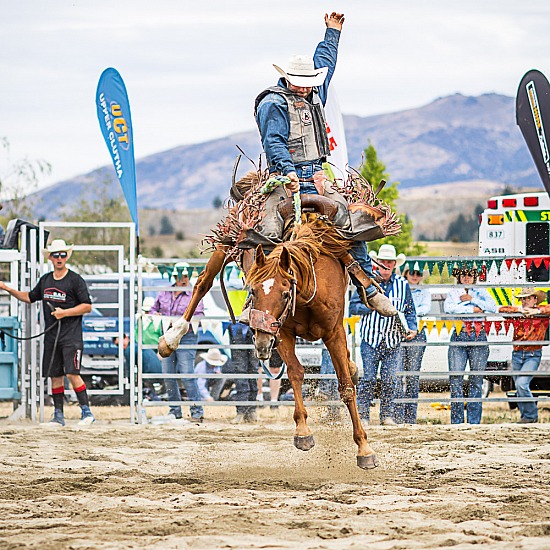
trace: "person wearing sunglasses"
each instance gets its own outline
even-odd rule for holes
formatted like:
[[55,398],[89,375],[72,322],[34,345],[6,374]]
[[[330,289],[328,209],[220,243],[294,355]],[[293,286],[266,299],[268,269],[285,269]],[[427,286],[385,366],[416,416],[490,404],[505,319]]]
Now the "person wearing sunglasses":
[[[0,290],[4,290],[17,299],[26,303],[32,303],[41,300],[45,328],[42,364],[42,377],[51,377],[54,406],[54,415],[49,423],[64,426],[65,422],[63,409],[64,401],[64,375],[68,378],[76,394],[81,410],[80,425],[90,425],[96,420],[90,409],[86,386],[80,374],[83,348],[82,316],[92,311],[91,301],[87,286],[83,278],[73,271],[67,268],[66,264],[72,253],[73,245],[67,245],[63,239],[56,239],[43,251],[43,255],[53,264],[53,270],[43,275],[31,291],[23,291],[10,288],[0,280]],[[59,322],[58,328],[53,326]]]

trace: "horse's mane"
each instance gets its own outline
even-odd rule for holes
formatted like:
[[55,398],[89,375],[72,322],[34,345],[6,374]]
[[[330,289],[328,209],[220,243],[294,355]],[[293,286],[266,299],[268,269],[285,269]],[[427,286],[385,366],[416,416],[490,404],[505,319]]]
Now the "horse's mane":
[[[303,223],[299,226],[294,240],[278,244],[266,259],[265,265],[259,267],[255,261],[246,277],[247,284],[250,285],[265,281],[278,275],[290,281],[293,277],[297,279],[299,294],[308,297],[315,292],[315,276],[313,270],[313,265],[321,255],[329,256],[340,259],[346,254],[351,242],[341,237],[334,227],[318,219],[315,214],[302,215]],[[280,265],[280,257],[284,248],[289,254],[294,274],[285,271]]]

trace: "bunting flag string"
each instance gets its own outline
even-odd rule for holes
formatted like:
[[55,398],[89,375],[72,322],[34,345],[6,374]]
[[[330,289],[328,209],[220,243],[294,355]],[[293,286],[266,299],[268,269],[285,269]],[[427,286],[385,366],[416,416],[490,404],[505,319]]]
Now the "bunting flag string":
[[[183,273],[187,272],[190,278],[197,278],[205,269],[206,265],[194,265],[187,268],[183,267],[178,267],[176,268],[172,265],[157,264],[156,266],[163,279],[165,275],[170,280],[175,270],[178,274],[179,277]],[[237,266],[231,265],[233,266],[227,266],[224,271],[224,278],[234,277],[241,278],[242,276],[242,272]]]
[[[481,278],[493,269],[499,276],[504,268],[509,271],[520,267],[523,263],[527,269],[534,267],[538,268],[543,265],[547,270],[550,265],[550,257],[541,257],[533,258],[512,258],[498,259],[460,260],[455,259],[443,260],[425,260],[413,259],[405,262],[401,268],[402,271],[407,268],[411,271],[415,271],[428,272],[429,275],[437,274],[442,275],[446,274],[450,276],[454,268],[474,269],[478,270]],[[225,268],[224,276],[227,278],[233,276],[242,277],[242,271],[235,265],[230,265]],[[174,265],[169,265],[157,264],[157,268],[161,275],[171,278],[174,270]],[[205,265],[192,265],[187,269],[191,270],[190,277],[197,277],[205,270]],[[186,269],[179,267],[178,270]]]
[[[454,258],[447,260],[436,260],[412,258],[406,261],[402,266],[401,271],[407,268],[411,271],[418,271],[427,272],[431,275],[436,274],[443,275],[445,270],[449,276],[454,268],[465,269],[476,269],[481,275],[493,269],[500,275],[502,269],[511,270],[515,267],[519,268],[523,263],[528,270],[533,266],[539,268],[542,264],[548,269],[550,265],[550,256],[539,256],[541,257],[527,258],[520,257],[516,258],[506,258],[502,259],[484,258],[465,260],[461,260]],[[423,269],[419,269],[421,265]]]

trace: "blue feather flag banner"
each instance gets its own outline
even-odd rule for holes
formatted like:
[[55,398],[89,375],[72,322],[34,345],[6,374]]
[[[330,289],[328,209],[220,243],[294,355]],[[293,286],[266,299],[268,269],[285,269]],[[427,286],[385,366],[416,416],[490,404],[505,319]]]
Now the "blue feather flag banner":
[[139,230],[133,135],[130,108],[125,84],[119,72],[113,68],[108,68],[101,74],[98,84],[96,94],[96,101],[97,113],[101,130],[113,162],[115,171],[122,188],[132,219],[135,224],[137,237],[139,235]]

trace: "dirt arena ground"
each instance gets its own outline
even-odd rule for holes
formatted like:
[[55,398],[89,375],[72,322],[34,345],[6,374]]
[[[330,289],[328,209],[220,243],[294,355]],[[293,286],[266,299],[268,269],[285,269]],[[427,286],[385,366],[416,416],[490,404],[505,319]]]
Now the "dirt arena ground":
[[53,429],[21,421],[0,420],[0,549],[36,548],[49,549],[159,548],[166,549],[256,548],[269,549],[360,549],[473,548],[550,549],[550,421],[525,427],[510,423],[448,426],[448,411],[430,411],[421,415],[423,424],[409,427],[370,427],[369,437],[381,460],[380,468],[364,472],[355,466],[355,447],[348,424],[321,424],[318,410],[310,411],[317,446],[307,454],[292,447],[293,424],[290,409],[262,410],[259,424],[233,426],[229,422],[235,408],[209,408],[204,425],[129,425],[127,408],[96,408],[97,424],[84,428],[76,427],[77,407],[70,407],[66,416],[73,418],[66,428]]

